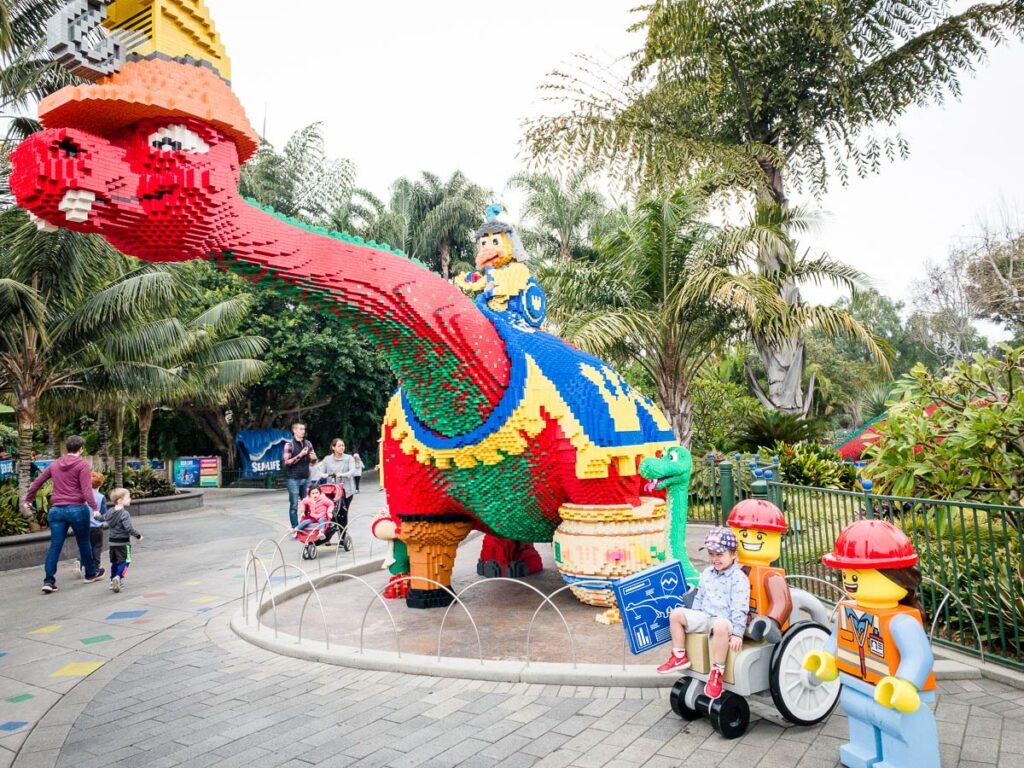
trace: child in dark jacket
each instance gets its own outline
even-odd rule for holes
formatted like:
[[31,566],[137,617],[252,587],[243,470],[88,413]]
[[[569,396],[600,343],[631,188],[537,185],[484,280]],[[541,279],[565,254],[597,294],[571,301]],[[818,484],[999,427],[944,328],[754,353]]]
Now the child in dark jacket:
[[110,588],[115,592],[120,592],[125,574],[131,562],[131,548],[130,539],[133,535],[140,543],[144,537],[134,527],[127,508],[131,502],[130,492],[124,488],[115,488],[110,494],[110,500],[115,506],[103,517],[109,528],[108,546],[110,554],[111,574]]

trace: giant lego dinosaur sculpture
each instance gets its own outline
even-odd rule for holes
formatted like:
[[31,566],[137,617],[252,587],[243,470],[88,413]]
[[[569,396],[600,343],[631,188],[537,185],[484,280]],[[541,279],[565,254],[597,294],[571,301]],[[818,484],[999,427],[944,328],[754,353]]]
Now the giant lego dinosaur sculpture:
[[[94,82],[65,88],[40,102],[39,115],[45,129],[22,142],[13,154],[12,191],[43,228],[58,226],[102,236],[121,251],[152,262],[203,258],[252,282],[275,287],[355,325],[378,344],[401,384],[384,417],[381,463],[389,508],[409,552],[413,582],[407,599],[414,608],[446,604],[456,545],[474,528],[485,532],[484,571],[518,575],[541,567],[531,542],[550,542],[563,503],[638,506],[643,488],[637,463],[675,442],[668,421],[653,403],[630,388],[612,368],[556,338],[473,302],[452,284],[388,247],[340,234],[312,229],[238,197],[239,166],[257,150],[258,138],[225,78],[227,60],[201,0],[117,0],[108,10],[102,0],[76,0],[51,25],[54,48]],[[115,33],[101,48],[90,47],[101,21]],[[137,47],[130,57],[120,47],[130,38]],[[174,49],[160,45],[163,27]]]

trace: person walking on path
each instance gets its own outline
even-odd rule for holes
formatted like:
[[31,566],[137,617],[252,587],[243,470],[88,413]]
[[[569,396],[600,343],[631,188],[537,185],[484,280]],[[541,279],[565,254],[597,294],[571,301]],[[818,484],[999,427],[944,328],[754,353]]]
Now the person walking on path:
[[[93,559],[96,570],[100,569],[104,536],[104,523],[102,518],[107,514],[107,504],[106,499],[99,489],[105,481],[105,477],[103,473],[92,471],[91,476],[91,481],[94,499],[98,506],[98,515],[90,515],[90,540],[93,552]],[[80,569],[84,578],[86,568],[84,564],[80,563]]]
[[305,439],[306,425],[297,421],[292,426],[293,438],[286,443],[284,449],[284,462],[289,498],[289,517],[291,527],[294,531],[298,524],[298,505],[300,500],[305,497],[310,481],[310,466],[317,463],[316,453],[310,441]]
[[364,463],[358,452],[352,453],[353,467],[353,474],[355,493],[359,493],[361,476],[365,467]]
[[127,508],[131,505],[131,494],[126,488],[116,488],[110,492],[110,500],[115,506],[105,514],[104,520],[109,524],[109,545],[111,572],[110,587],[114,592],[120,592],[123,584],[126,572],[131,563],[131,547],[130,538],[135,537],[140,543],[143,539],[143,535],[135,529]]
[[321,481],[338,483],[342,485],[345,497],[344,506],[346,517],[346,522],[342,523],[343,527],[347,526],[347,512],[356,490],[354,475],[355,468],[352,455],[345,453],[345,442],[339,438],[335,438],[330,442],[331,452],[320,464]]
[[48,523],[50,531],[50,546],[45,559],[43,593],[57,592],[56,572],[61,552],[70,528],[74,534],[79,548],[79,560],[86,567],[85,582],[92,583],[99,580],[105,571],[95,565],[90,538],[90,517],[93,512],[98,512],[98,506],[92,493],[91,470],[89,463],[82,458],[85,442],[81,436],[73,435],[66,439],[66,454],[45,468],[28,489],[25,502],[27,509],[31,511],[36,494],[42,485],[48,480],[52,480],[51,505],[48,514]]

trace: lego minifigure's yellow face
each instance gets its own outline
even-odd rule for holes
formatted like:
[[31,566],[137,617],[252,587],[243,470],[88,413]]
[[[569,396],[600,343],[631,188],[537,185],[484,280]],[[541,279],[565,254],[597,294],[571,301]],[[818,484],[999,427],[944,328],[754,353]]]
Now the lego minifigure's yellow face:
[[513,252],[511,239],[507,233],[486,233],[477,239],[477,248],[475,260],[478,269],[489,267],[499,268],[508,264],[513,260]]
[[738,542],[738,558],[743,565],[769,565],[780,557],[782,535],[778,532],[764,531],[751,528],[732,527]]
[[868,608],[884,609],[893,608],[907,595],[907,591],[889,579],[877,570],[864,570],[842,569],[843,582],[842,586],[847,595],[861,605]]

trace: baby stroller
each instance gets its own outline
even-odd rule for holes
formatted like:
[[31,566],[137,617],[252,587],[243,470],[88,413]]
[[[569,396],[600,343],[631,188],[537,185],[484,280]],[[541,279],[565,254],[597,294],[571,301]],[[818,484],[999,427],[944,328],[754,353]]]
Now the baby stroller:
[[327,482],[319,486],[322,493],[333,502],[334,506],[331,523],[327,526],[328,533],[327,540],[331,539],[336,531],[340,538],[339,544],[346,552],[352,549],[352,540],[348,530],[348,509],[343,485],[339,482]]
[[318,552],[317,547],[326,544],[334,534],[337,527],[333,521],[324,521],[317,525],[296,531],[295,538],[303,545],[302,560],[317,560]]

